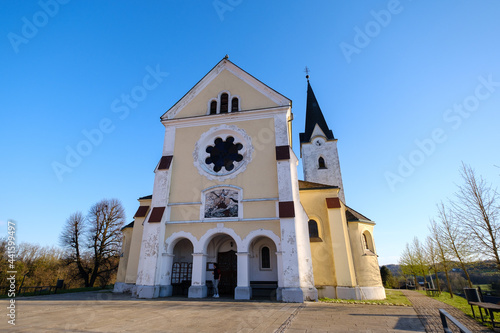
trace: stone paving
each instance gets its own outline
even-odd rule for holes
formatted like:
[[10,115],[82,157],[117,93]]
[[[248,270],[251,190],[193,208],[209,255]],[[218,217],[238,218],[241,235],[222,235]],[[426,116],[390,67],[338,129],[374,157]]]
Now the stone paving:
[[323,303],[306,303],[306,306],[296,315],[291,324],[286,331],[287,333],[352,332],[425,332],[425,328],[423,327],[414,310],[410,307],[397,306],[375,305],[347,304]]
[[[461,310],[457,309],[452,306],[427,296],[415,291],[407,290],[402,290],[405,295],[412,304],[427,332],[443,332],[443,329],[439,313],[439,309],[443,309],[473,332],[493,332],[486,327],[479,324],[475,320],[464,314]],[[453,324],[448,321],[449,325],[453,332],[460,332]]]
[[16,326],[12,326],[7,323],[6,308],[8,300],[0,299],[0,307],[4,312],[0,317],[0,332],[167,332],[293,332],[426,332],[412,307],[340,304],[310,303],[299,304],[264,301],[236,301],[229,299],[210,299],[164,298],[149,300],[139,300],[124,294],[114,294],[107,292],[87,292],[79,293],[16,298]]

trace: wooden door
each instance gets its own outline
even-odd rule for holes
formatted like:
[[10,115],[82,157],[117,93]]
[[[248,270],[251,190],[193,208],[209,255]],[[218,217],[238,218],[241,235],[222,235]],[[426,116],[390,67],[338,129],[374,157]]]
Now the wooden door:
[[221,272],[221,276],[218,287],[220,295],[234,295],[234,290],[237,285],[237,259],[236,252],[231,250],[227,252],[219,252],[217,261],[219,265]]

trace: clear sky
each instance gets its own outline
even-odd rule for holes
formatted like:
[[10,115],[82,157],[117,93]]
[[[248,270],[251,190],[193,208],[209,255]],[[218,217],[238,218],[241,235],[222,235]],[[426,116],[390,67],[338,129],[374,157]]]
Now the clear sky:
[[266,1],[234,0],[197,1],[88,1],[66,0],[2,1],[0,8],[0,235],[6,235],[6,221],[16,220],[18,240],[56,246],[63,223],[74,211],[87,212],[91,205],[103,198],[116,198],[122,201],[130,222],[138,206],[137,198],[153,193],[154,168],[161,157],[164,129],[158,118],[227,54],[234,63],[293,101],[294,152],[299,156],[298,133],[304,130],[306,87],[304,67],[310,67],[310,81],[329,125],[337,139],[347,204],[376,222],[375,238],[380,264],[396,263],[404,245],[417,235],[422,241],[427,234],[428,219],[436,215],[435,203],[452,196],[460,179],[458,172],[461,161],[468,163],[493,184],[500,183],[499,129],[500,121],[500,1],[410,1]]

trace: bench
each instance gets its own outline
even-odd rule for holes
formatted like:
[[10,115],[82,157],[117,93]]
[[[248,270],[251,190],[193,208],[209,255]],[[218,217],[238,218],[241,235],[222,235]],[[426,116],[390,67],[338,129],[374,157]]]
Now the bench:
[[34,295],[41,294],[43,293],[41,292],[48,292],[49,295],[53,289],[54,293],[55,294],[56,294],[58,289],[62,289],[64,284],[64,280],[58,279],[55,286],[44,286],[24,287],[20,287],[18,292],[21,296],[21,291],[24,290],[23,295],[26,294],[26,290],[33,289]]
[[275,296],[276,289],[278,288],[278,284],[277,281],[250,281],[250,286],[252,289],[252,298],[271,297]]
[[455,318],[453,317],[443,309],[439,309],[440,317],[442,322],[443,328],[445,333],[450,333],[454,332],[448,327],[447,319],[451,321],[460,331],[462,333],[472,333],[471,331],[467,329],[464,325]]
[[481,318],[480,320],[484,322],[482,311],[483,308],[488,313],[489,313],[491,321],[493,328],[495,328],[495,326],[494,315],[495,312],[500,312],[500,305],[492,303],[484,302],[482,294],[477,288],[464,288],[464,292],[469,305],[470,305],[474,317],[475,319],[475,315],[473,306],[477,306],[479,310]]
[[488,311],[490,316],[491,321],[493,328],[496,328],[495,324],[500,322],[495,322],[494,319],[494,313],[496,312],[500,312],[500,305],[492,303],[484,302],[469,302],[472,308],[473,305],[478,306],[481,316],[481,320],[484,322],[481,309],[484,309]]
[[440,295],[440,291],[438,289],[434,289],[426,288],[425,287],[426,293],[428,296],[432,296],[433,297],[438,296]]

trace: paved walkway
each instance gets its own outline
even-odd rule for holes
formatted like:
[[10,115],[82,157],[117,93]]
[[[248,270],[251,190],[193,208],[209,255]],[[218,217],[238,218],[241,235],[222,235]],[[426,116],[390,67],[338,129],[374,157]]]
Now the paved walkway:
[[285,333],[354,332],[426,332],[413,308],[400,306],[372,305],[350,304],[316,303],[304,303],[307,305],[295,316]]
[[6,308],[8,300],[0,299],[0,332],[189,332],[280,332],[294,333],[306,332],[426,332],[412,307],[313,303],[281,303],[266,301],[236,301],[229,299],[208,299],[198,300],[182,298],[165,298],[149,300],[139,300],[123,294],[114,294],[107,292],[88,292],[79,293],[16,298],[16,327],[7,324]]
[[[415,291],[407,290],[402,290],[406,297],[409,299],[418,315],[427,332],[443,332],[442,324],[439,313],[439,309],[443,309],[463,324],[470,330],[473,332],[493,332],[489,329],[481,325],[471,318],[466,315],[460,310],[449,305]],[[460,332],[453,324],[448,321],[450,328],[455,332]]]

